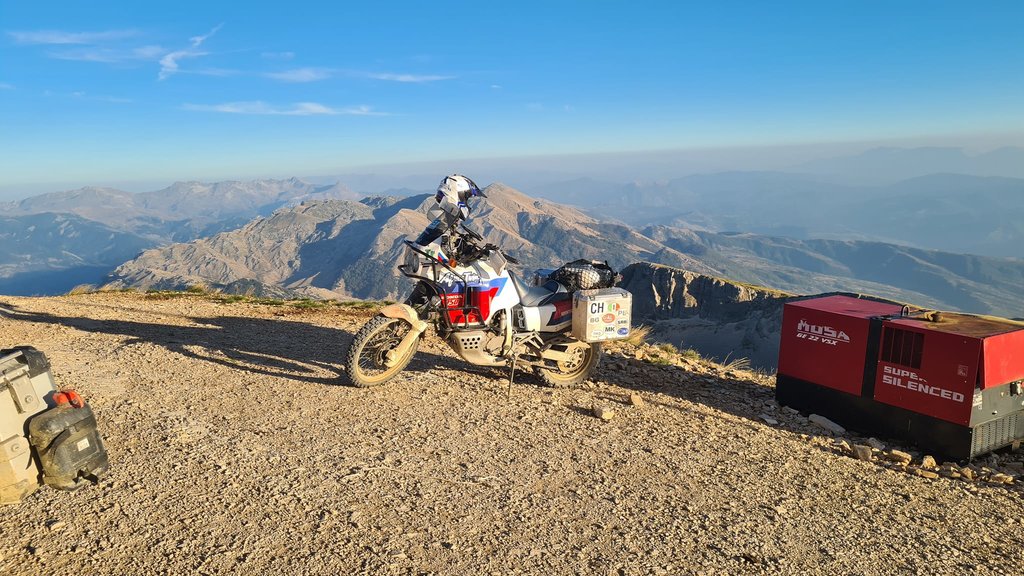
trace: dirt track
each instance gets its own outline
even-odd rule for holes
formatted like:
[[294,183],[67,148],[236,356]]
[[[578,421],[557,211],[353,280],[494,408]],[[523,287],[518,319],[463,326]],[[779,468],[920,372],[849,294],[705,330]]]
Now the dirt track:
[[[77,387],[95,408],[111,459],[111,474],[98,485],[70,494],[42,488],[19,505],[0,508],[0,574],[336,574],[359,573],[514,574],[846,573],[1017,574],[1024,563],[1021,484],[974,483],[942,477],[931,480],[840,454],[835,440],[800,416],[775,407],[770,379],[705,365],[659,366],[611,353],[591,385],[577,390],[547,390],[533,377],[519,377],[507,400],[505,373],[466,367],[434,342],[422,350],[405,374],[385,387],[366,390],[347,387],[339,375],[342,350],[370,312],[218,303],[197,296],[157,300],[134,294],[99,294],[43,299],[0,297],[0,347],[30,343],[49,354],[59,385]],[[1022,458],[1014,453],[985,464],[1012,472]],[[595,403],[617,412],[609,423],[591,415]],[[629,405],[632,392],[643,396],[644,406]],[[779,422],[768,426],[761,413]]]

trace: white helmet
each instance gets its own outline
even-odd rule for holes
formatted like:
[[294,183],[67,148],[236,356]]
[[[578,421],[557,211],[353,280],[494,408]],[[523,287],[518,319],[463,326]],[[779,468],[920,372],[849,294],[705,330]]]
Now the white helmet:
[[463,219],[468,217],[470,209],[468,201],[472,197],[486,197],[477,185],[468,177],[457,174],[452,174],[444,178],[438,186],[435,196],[435,200],[445,212]]

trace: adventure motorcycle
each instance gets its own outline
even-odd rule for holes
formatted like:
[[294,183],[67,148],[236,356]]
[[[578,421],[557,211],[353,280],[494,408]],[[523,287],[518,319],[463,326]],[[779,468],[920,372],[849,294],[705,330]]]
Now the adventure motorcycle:
[[[461,224],[434,239],[405,240],[404,263],[397,267],[402,274],[417,281],[414,291],[404,304],[388,305],[357,332],[345,358],[346,372],[355,386],[366,387],[383,384],[401,372],[413,358],[422,335],[431,323],[459,357],[474,365],[501,367],[511,366],[510,385],[517,366],[530,366],[550,386],[574,386],[586,380],[596,369],[601,357],[601,342],[588,342],[574,336],[572,331],[574,291],[583,288],[607,288],[613,284],[616,275],[606,264],[586,261],[574,262],[591,281],[583,285],[572,280],[560,282],[541,276],[542,285],[529,285],[507,268],[509,263],[518,264],[517,260],[492,244],[482,244],[482,236]],[[628,334],[628,308],[625,322],[619,319],[618,335]]]

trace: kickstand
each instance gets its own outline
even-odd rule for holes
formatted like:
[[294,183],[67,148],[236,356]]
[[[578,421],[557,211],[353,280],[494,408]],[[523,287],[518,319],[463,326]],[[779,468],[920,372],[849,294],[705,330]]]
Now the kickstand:
[[511,395],[512,387],[518,355],[514,355],[512,360],[511,369],[509,377],[508,385],[506,398],[510,399]]

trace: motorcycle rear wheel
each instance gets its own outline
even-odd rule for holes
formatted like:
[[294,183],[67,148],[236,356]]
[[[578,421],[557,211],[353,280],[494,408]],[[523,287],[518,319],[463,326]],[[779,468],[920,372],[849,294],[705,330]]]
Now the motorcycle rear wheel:
[[541,378],[548,386],[558,388],[577,386],[589,378],[599,365],[602,354],[601,343],[591,343],[585,347],[577,346],[572,348],[578,351],[573,360],[569,361],[561,361],[557,363],[558,369],[546,368],[539,368],[538,371]]
[[351,381],[356,387],[369,387],[381,385],[392,379],[408,365],[417,350],[420,339],[416,339],[408,352],[391,367],[385,365],[386,354],[397,346],[412,327],[404,320],[379,315],[373,318],[357,332],[346,354],[345,361],[345,370]]

